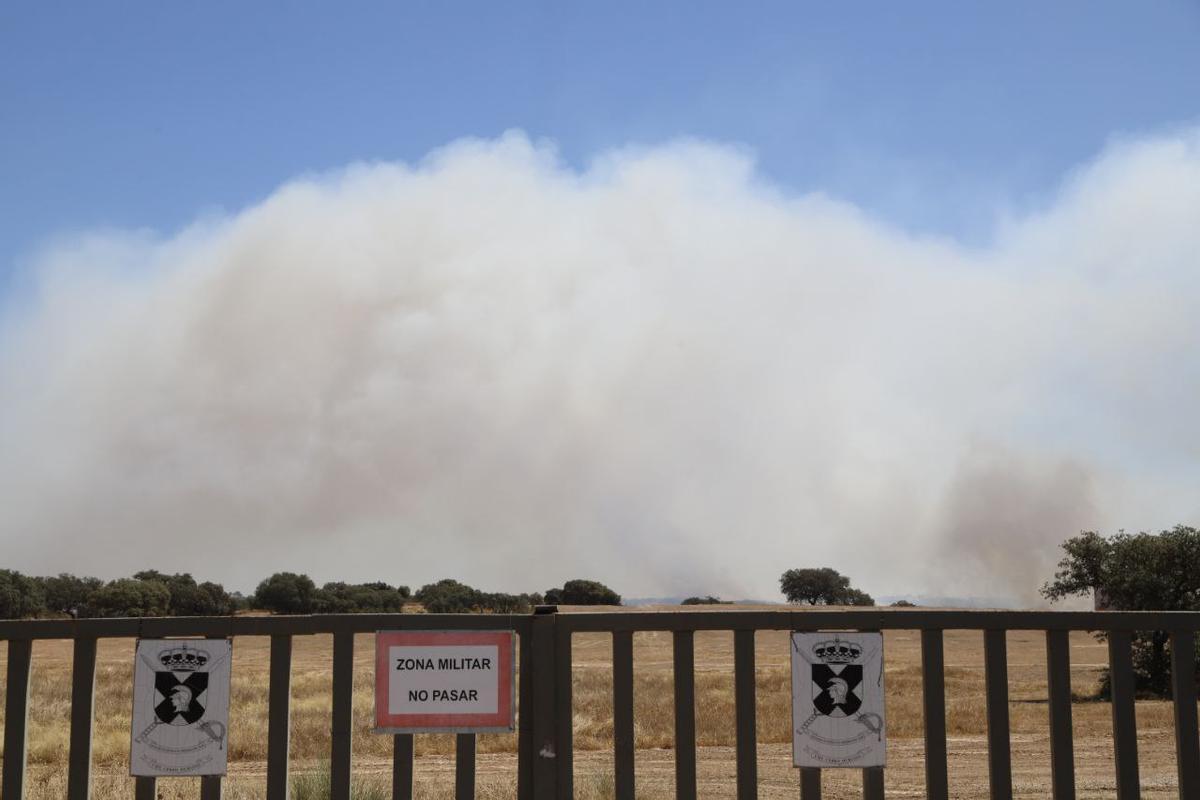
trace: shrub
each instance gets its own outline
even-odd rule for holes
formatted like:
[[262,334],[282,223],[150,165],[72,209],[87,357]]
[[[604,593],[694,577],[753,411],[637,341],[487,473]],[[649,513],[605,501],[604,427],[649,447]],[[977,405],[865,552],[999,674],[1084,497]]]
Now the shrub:
[[315,604],[318,611],[322,613],[397,613],[402,611],[406,595],[401,593],[398,589],[382,582],[376,582],[361,584],[350,584],[342,582],[327,583],[319,590]]
[[44,598],[42,590],[37,581],[16,571],[0,569],[0,618],[9,619],[17,619],[35,616],[44,610]]
[[235,601],[222,585],[208,581],[198,584],[190,574],[184,573],[170,575],[153,570],[145,570],[134,574],[134,579],[159,583],[167,589],[170,595],[168,614],[172,616],[220,616],[234,613]]
[[313,613],[316,608],[318,590],[312,580],[306,575],[287,572],[281,572],[274,574],[260,583],[255,591],[254,602],[256,607],[282,614],[304,614]]
[[621,596],[603,584],[593,580],[575,579],[566,582],[561,589],[548,589],[544,596],[546,603],[551,604],[576,605],[621,605]]
[[414,596],[429,613],[464,613],[473,611],[479,606],[481,592],[456,580],[447,578],[421,587]]
[[65,573],[54,576],[48,576],[35,579],[40,585],[44,598],[44,603],[47,610],[54,613],[85,616],[89,614],[90,599],[93,593],[105,583],[101,580],[93,577],[79,577]]
[[146,581],[135,579],[117,579],[106,584],[92,593],[89,603],[89,615],[100,617],[127,617],[168,616],[171,596],[165,585],[157,581]]

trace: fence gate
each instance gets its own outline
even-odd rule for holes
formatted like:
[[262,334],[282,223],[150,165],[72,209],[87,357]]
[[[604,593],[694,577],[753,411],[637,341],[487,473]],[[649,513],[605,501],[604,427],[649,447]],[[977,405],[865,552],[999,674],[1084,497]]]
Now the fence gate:
[[[554,607],[540,607],[530,615],[383,614],[250,617],[0,621],[0,639],[7,641],[3,772],[0,799],[19,800],[24,797],[31,655],[33,639],[73,640],[68,800],[88,800],[91,782],[91,750],[97,641],[102,638],[146,638],[270,636],[266,798],[287,800],[292,641],[295,636],[331,634],[333,639],[330,756],[331,800],[350,799],[354,636],[379,630],[513,630],[519,638],[517,797],[521,800],[573,798],[572,637],[575,633],[608,633],[612,636],[615,797],[622,800],[634,798],[633,633],[644,631],[671,632],[673,641],[676,798],[697,799],[694,640],[696,631],[729,631],[734,637],[737,800],[754,800],[758,792],[755,696],[755,632],[761,630],[808,631],[920,631],[923,692],[926,798],[948,800],[943,631],[978,630],[983,633],[989,786],[992,799],[1012,798],[1006,635],[1009,630],[1044,630],[1049,698],[1050,786],[1053,800],[1070,800],[1076,796],[1071,708],[1069,632],[1106,631],[1111,675],[1115,782],[1118,800],[1140,797],[1131,642],[1134,631],[1166,631],[1172,645],[1172,679],[1178,791],[1181,800],[1200,799],[1200,735],[1197,728],[1195,638],[1200,612],[1074,612],[891,610],[664,611],[637,613],[557,613]],[[392,797],[411,800],[413,785],[413,734],[396,734],[393,740]],[[457,735],[455,793],[459,800],[475,797],[475,735]],[[884,798],[883,769],[863,769],[863,796],[868,800]],[[800,795],[806,800],[821,798],[820,769],[800,770]],[[201,800],[219,800],[222,790],[220,777],[202,778]],[[138,777],[135,793],[138,800],[155,798],[155,778]]]

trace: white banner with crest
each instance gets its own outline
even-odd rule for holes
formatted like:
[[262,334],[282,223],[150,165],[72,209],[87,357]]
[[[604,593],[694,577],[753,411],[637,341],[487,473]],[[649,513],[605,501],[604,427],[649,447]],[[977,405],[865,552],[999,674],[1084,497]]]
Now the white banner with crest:
[[793,753],[795,766],[828,768],[847,767],[859,768],[885,765],[886,746],[883,669],[883,638],[881,633],[797,633],[791,635],[793,722]]
[[226,774],[232,644],[230,639],[196,639],[144,640],[137,641],[135,656],[130,764],[132,776],[170,776],[222,775]]

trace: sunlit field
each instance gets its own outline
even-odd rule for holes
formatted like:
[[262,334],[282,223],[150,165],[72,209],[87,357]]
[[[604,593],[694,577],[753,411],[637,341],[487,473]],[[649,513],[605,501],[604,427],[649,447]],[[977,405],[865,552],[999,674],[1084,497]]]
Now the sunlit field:
[[[987,797],[986,723],[981,632],[949,631],[946,635],[946,682],[951,796],[962,798]],[[672,650],[670,633],[640,633],[634,635],[636,764],[638,797],[674,796]],[[700,795],[706,798],[735,797],[733,666],[733,636],[725,631],[696,634],[696,714]],[[574,640],[574,703],[576,794],[583,799],[612,796],[611,640],[607,634],[578,634]],[[68,751],[71,645],[68,641],[35,642],[30,709],[28,797],[38,800],[65,796]],[[1044,633],[1015,631],[1007,637],[1015,795],[1030,798],[1047,796],[1050,773]],[[328,757],[331,708],[331,636],[295,637],[293,654],[291,756],[296,798],[318,797]],[[896,631],[885,633],[888,749],[887,796],[920,797],[924,795],[920,649],[918,632]],[[265,783],[269,640],[264,637],[235,638],[229,747],[230,771],[224,787],[227,798],[260,797]],[[132,797],[128,766],[133,640],[101,640],[98,657],[94,743],[94,798]],[[796,798],[798,778],[790,763],[790,694],[787,633],[761,631],[756,638],[760,797]],[[1085,633],[1071,637],[1077,779],[1080,798],[1115,798],[1109,704],[1091,700],[1108,651]],[[354,750],[355,787],[360,798],[390,797],[391,737],[372,734],[373,638],[364,634],[355,641]],[[1137,704],[1139,758],[1144,798],[1176,797],[1172,714],[1169,702],[1142,701]],[[516,734],[488,734],[478,738],[477,796],[484,798],[515,797]],[[452,797],[454,737],[419,735],[415,738],[417,796],[427,798]],[[859,771],[825,771],[825,795],[836,798],[862,796]],[[160,797],[198,797],[198,780],[159,779]],[[0,669],[8,656],[0,648]]]

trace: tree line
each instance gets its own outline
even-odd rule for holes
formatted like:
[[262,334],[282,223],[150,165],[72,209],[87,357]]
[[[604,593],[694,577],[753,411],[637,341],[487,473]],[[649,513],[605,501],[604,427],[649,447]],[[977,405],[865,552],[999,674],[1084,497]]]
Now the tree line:
[[[196,581],[189,573],[168,574],[153,570],[138,571],[131,577],[109,581],[66,574],[44,577],[27,576],[0,568],[0,618],[51,617],[219,616],[253,608],[284,614],[382,612],[400,612],[408,601],[422,604],[427,612],[456,613],[469,612],[522,613],[541,603],[568,605],[621,604],[621,597],[599,581],[573,580],[542,593],[512,594],[483,592],[451,578],[424,585],[413,594],[407,586],[394,586],[385,582],[316,584],[306,575],[280,571],[261,582],[251,596],[226,591],[220,583]],[[1052,601],[1072,596],[1094,596],[1097,607],[1118,610],[1163,610],[1200,611],[1200,529],[1181,525],[1169,530],[1106,537],[1090,530],[1063,542],[1064,555],[1052,579],[1042,586],[1042,595]],[[789,569],[780,578],[780,590],[789,602],[816,605],[873,605],[871,596],[850,585],[850,579],[830,567]],[[1170,696],[1170,636],[1164,631],[1142,631],[1133,634],[1133,662],[1138,692],[1153,696]],[[685,606],[723,603],[712,595],[687,598]],[[1107,676],[1101,689],[1102,697],[1108,693]],[[1200,665],[1200,641],[1195,659]],[[904,600],[893,605],[912,605]]]
[[597,581],[573,580],[544,592],[511,594],[481,591],[451,578],[424,585],[413,594],[409,587],[380,581],[362,583],[328,582],[319,586],[307,575],[280,571],[261,581],[254,592],[248,596],[211,581],[198,582],[190,573],[169,574],[147,569],[112,581],[64,573],[54,576],[28,576],[14,570],[0,569],[0,619],[63,617],[97,618],[185,616],[223,616],[253,609],[280,614],[345,613],[400,613],[407,603],[417,602],[430,613],[525,613],[542,602],[573,605],[621,605],[621,596]]

